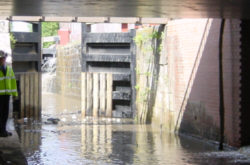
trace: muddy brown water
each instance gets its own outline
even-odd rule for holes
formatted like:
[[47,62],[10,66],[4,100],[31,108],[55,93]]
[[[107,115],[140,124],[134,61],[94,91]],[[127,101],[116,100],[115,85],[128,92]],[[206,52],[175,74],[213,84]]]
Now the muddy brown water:
[[[123,121],[119,119],[100,119],[98,122],[90,118],[83,123],[79,122],[80,116],[78,104],[78,100],[65,99],[59,95],[47,93],[43,95],[43,122],[36,122],[26,123],[20,126],[20,139],[24,153],[30,165],[90,165],[94,164],[101,165],[110,165],[117,164],[125,165],[129,164],[142,165],[150,165],[154,164],[165,165],[221,165],[231,164],[236,165],[250,164],[249,158],[235,151],[218,152],[216,146],[203,140],[193,138],[186,136],[178,136],[172,133],[154,128],[150,125],[138,125],[128,121]],[[45,123],[49,117],[59,118],[60,122],[57,124]]]

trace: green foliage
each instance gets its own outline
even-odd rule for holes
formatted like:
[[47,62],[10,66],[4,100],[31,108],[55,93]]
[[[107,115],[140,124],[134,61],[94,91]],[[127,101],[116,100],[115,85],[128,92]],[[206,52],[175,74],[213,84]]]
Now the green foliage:
[[139,32],[138,32],[134,38],[134,40],[137,46],[140,47],[145,43],[151,39],[152,39],[151,34],[150,29],[146,29],[146,30]]
[[[42,22],[42,37],[54,36],[58,34],[57,33],[59,28],[59,23],[57,22]],[[45,42],[44,44],[43,42],[43,47],[46,48],[47,48],[51,45],[55,43],[53,42]]]
[[[161,42],[160,46],[159,46],[157,51],[160,53],[162,51],[163,47],[163,42]],[[163,39],[165,35],[164,31],[162,32],[161,32],[159,37],[161,37],[159,39],[163,41]]]
[[134,38],[134,42],[135,40],[136,45],[140,47],[147,39],[147,36],[143,33],[139,33],[141,34],[137,34]]
[[145,74],[147,77],[151,76],[151,72],[145,72]]
[[[150,29],[146,29],[146,30],[139,32],[138,32],[134,38],[134,40],[137,46],[140,47],[143,53],[150,52],[151,52],[155,49],[150,45],[142,47],[143,45],[144,44],[149,41],[155,39],[160,39],[162,40],[163,35],[164,37],[164,32],[150,31],[148,30]],[[161,52],[163,45],[162,47],[162,42],[158,49],[155,51],[160,52]]]
[[151,91],[149,87],[145,87],[141,92],[141,98],[143,102],[148,102],[148,96]]
[[139,84],[138,86],[137,84],[135,87],[136,90],[139,90],[140,88]]
[[140,70],[137,68],[135,68],[136,74],[137,75],[141,74],[140,73]]
[[136,35],[134,38],[134,40],[137,46],[141,45],[143,40],[142,35]]
[[153,52],[154,48],[153,49],[152,45],[144,45],[142,49],[141,47],[141,51],[144,53],[151,52]]
[[157,32],[158,31],[154,31],[150,34],[150,38],[155,39],[160,39],[161,37],[161,33]]
[[52,41],[50,42],[44,42],[43,44],[43,48],[47,48],[56,43]]
[[13,33],[10,33],[10,42],[11,50],[13,50],[15,46],[16,41],[17,41],[14,36]]

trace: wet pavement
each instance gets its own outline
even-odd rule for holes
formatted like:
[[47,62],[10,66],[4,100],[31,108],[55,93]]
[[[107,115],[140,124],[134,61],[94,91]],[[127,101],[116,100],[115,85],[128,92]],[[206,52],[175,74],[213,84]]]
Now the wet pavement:
[[[64,107],[56,106],[56,103],[60,104],[63,101],[54,101],[62,99],[61,96],[50,94],[44,94],[43,99],[46,103],[43,108],[43,121],[39,123],[35,122],[25,123],[19,127],[20,138],[22,147],[27,160],[30,165],[65,165],[72,164],[76,165],[95,164],[101,165],[126,164],[145,165],[150,164],[185,165],[241,165],[250,164],[250,156],[245,153],[231,150],[223,152],[218,152],[216,145],[207,142],[201,139],[197,139],[186,136],[178,136],[169,132],[155,128],[150,125],[141,125],[133,124],[132,120],[110,119],[98,119],[88,118],[80,123],[80,114],[77,105],[77,100],[74,104],[72,99],[68,105],[64,100]],[[47,119],[52,117],[61,119],[58,123],[48,122]],[[54,109],[58,107],[61,109]]]
[[18,136],[16,132],[14,127],[14,123],[12,119],[9,119],[7,125],[7,130],[12,133],[12,136],[6,137],[0,137],[0,165],[26,165],[27,163],[26,159],[22,151]]

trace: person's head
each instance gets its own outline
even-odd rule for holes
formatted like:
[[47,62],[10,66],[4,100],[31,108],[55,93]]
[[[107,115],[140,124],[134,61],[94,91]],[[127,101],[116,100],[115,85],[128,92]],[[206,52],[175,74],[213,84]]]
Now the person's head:
[[5,65],[6,61],[7,53],[3,51],[0,50],[0,66],[1,66]]

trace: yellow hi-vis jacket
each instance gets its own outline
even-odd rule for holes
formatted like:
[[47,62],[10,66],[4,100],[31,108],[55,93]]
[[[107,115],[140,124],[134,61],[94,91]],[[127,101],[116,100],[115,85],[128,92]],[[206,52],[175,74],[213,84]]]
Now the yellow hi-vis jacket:
[[18,96],[16,82],[15,76],[13,71],[11,67],[7,66],[6,70],[6,74],[5,76],[2,70],[0,70],[0,95],[7,95]]

